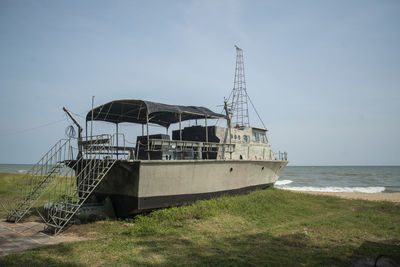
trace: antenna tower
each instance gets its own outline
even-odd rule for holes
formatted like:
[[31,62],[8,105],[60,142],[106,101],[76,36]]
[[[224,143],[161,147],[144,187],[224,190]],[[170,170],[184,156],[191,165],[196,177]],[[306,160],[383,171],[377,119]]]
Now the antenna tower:
[[235,71],[234,86],[231,94],[232,96],[232,101],[230,106],[232,117],[232,123],[233,127],[249,127],[250,125],[249,121],[248,104],[247,99],[248,97],[246,89],[245,74],[244,70],[243,53],[242,49],[235,45],[236,51],[236,64]]

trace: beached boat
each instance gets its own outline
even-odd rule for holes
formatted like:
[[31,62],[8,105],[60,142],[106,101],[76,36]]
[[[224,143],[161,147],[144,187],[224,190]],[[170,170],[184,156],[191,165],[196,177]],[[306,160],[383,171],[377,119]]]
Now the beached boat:
[[[229,99],[224,101],[224,114],[216,113],[204,107],[163,104],[149,101],[132,99],[116,100],[94,108],[86,114],[86,134],[83,136],[83,129],[68,110],[63,109],[78,127],[78,138],[73,137],[73,130],[69,139],[60,141],[29,171],[16,191],[16,197],[9,206],[8,221],[18,222],[39,199],[47,198],[45,209],[47,214],[41,214],[48,228],[56,234],[72,221],[75,215],[82,213],[91,214],[90,208],[97,203],[111,202],[116,216],[123,217],[153,209],[181,205],[226,194],[235,194],[268,187],[276,182],[282,170],[288,162],[286,153],[274,154],[268,141],[265,128],[251,127],[248,120],[247,95],[245,86],[242,49],[236,47],[237,55],[234,88]],[[135,146],[128,146],[123,133],[119,132],[119,123],[130,123],[140,125],[143,133],[137,136]],[[101,121],[115,124],[115,134],[89,135],[88,122]],[[165,128],[165,133],[149,133],[149,125],[157,125]],[[226,121],[226,126],[209,125],[215,119]],[[184,121],[192,121],[194,125],[182,128]],[[180,125],[175,129],[169,134],[170,125]]]
[[[119,159],[109,171],[99,186],[94,190],[93,194],[98,199],[111,198],[118,216],[126,216],[130,214],[150,209],[179,205],[224,194],[234,194],[270,186],[277,180],[281,171],[287,163],[286,158],[276,159],[272,151],[266,135],[266,129],[251,127],[229,127],[195,125],[172,131],[172,138],[167,134],[149,134],[138,136],[135,148],[117,147],[122,152],[129,150],[128,159]],[[186,120],[204,120],[205,124],[211,119],[227,119],[227,124],[230,125],[229,113],[225,115],[215,113],[203,107],[169,105],[139,100],[116,100],[100,106],[88,113],[86,117],[87,121],[93,120],[111,122],[117,124],[127,122],[148,125],[152,123],[166,127],[166,133],[172,123],[181,123]]]

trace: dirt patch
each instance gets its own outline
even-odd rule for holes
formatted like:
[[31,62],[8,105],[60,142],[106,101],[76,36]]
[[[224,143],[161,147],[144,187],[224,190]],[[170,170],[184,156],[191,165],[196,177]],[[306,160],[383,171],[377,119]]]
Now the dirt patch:
[[81,236],[68,234],[67,235],[63,233],[57,236],[53,236],[43,233],[44,227],[43,223],[33,221],[21,223],[11,223],[3,221],[0,221],[0,256],[11,254],[19,253],[24,251],[42,246],[56,244],[64,242],[70,242],[77,241],[86,240],[87,238]]

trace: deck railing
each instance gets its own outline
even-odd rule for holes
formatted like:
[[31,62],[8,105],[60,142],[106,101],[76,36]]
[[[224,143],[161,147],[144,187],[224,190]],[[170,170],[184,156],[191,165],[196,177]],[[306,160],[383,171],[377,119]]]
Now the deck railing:
[[187,141],[173,140],[154,139],[150,139],[150,151],[160,151],[181,152],[206,151],[210,151],[216,152],[216,150],[220,150],[224,149],[226,153],[234,152],[235,148],[235,144],[229,144],[210,142]]
[[274,156],[276,160],[287,161],[288,159],[287,154],[288,156],[287,152],[283,152],[279,151],[276,153],[274,153]]
[[[84,154],[101,154],[109,158],[118,159],[129,159],[129,152],[135,149],[132,147],[127,147],[126,144],[125,135],[121,133],[116,134],[110,135],[106,134],[86,137],[78,144],[82,146]],[[107,150],[103,150],[104,148],[103,144],[108,143]]]

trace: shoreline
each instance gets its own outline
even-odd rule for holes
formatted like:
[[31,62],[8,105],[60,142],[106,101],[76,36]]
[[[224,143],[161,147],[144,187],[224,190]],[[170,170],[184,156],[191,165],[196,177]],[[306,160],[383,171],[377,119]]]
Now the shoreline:
[[[320,195],[333,196],[342,198],[347,199],[358,199],[370,201],[386,201],[396,203],[400,203],[400,192],[395,192],[387,193],[389,192],[372,193],[350,192],[330,192],[310,191],[306,191],[292,190],[289,188],[283,188],[275,187],[281,190],[286,190],[299,193],[315,195]],[[23,173],[13,173],[0,171],[0,175],[13,175],[20,176],[25,174]],[[17,164],[20,165],[22,164]]]
[[400,203],[400,191],[398,194],[397,192],[393,193],[371,193],[349,192],[327,192],[305,191],[297,191],[288,189],[284,189],[286,190],[294,192],[306,194],[319,195],[334,196],[347,199],[358,199],[372,201],[387,201],[389,202]]

